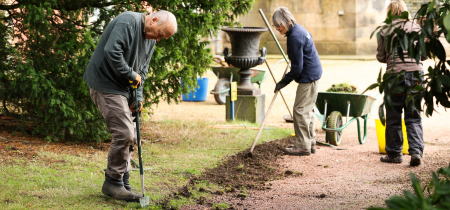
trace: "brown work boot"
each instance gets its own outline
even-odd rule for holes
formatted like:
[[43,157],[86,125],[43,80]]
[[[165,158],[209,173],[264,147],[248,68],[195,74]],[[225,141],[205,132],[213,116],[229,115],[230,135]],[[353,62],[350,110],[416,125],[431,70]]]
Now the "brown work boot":
[[114,198],[120,200],[125,200],[131,202],[138,202],[139,204],[139,198],[142,198],[142,195],[137,194],[129,191],[125,189],[124,184],[122,180],[117,180],[110,177],[105,173],[105,180],[102,187],[102,192],[103,194]]
[[383,162],[392,163],[402,163],[403,161],[402,155],[393,156],[385,155],[387,156],[383,156],[379,159]]
[[[314,142],[315,143],[311,143],[311,153],[313,153],[313,155],[316,151],[316,143]],[[287,148],[294,148],[295,147],[294,144],[292,144]]]
[[286,148],[282,150],[288,155],[299,156],[309,156],[311,154],[311,150],[298,148]]

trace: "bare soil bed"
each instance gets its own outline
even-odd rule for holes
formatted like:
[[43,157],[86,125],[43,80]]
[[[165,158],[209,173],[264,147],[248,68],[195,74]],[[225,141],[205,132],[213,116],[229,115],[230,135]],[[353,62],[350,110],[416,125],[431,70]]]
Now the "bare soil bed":
[[266,189],[265,182],[280,179],[286,176],[294,175],[294,172],[287,170],[278,170],[281,168],[277,160],[281,158],[285,153],[281,149],[288,146],[288,145],[293,143],[293,137],[288,137],[282,139],[258,145],[255,148],[251,156],[249,153],[250,148],[235,155],[230,157],[227,157],[218,167],[206,170],[199,178],[199,180],[205,180],[229,188],[235,188],[231,191],[238,191],[243,188],[250,189]]

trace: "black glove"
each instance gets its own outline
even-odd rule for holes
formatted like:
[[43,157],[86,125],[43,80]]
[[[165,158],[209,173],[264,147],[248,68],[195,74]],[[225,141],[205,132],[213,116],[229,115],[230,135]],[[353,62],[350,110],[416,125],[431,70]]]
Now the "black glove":
[[131,88],[130,90],[131,90],[130,98],[128,100],[128,105],[130,109],[132,112],[132,116],[135,117],[138,111],[141,107],[141,103],[140,102],[137,106],[136,103],[136,98],[134,89]]
[[134,101],[130,104],[132,105],[129,105],[132,112],[132,116],[135,117],[137,114],[139,110],[139,113],[140,114],[141,104],[140,100],[137,106],[136,103],[136,101]]
[[289,84],[290,83],[285,80],[283,78],[281,81],[277,83],[275,88],[274,93],[275,93],[283,88]]

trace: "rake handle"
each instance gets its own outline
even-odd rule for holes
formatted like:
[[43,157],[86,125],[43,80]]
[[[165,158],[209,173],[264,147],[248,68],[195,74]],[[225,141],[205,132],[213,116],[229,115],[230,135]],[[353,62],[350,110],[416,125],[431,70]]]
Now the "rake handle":
[[[264,127],[266,121],[269,115],[273,105],[276,99],[278,94],[281,91],[277,91],[274,95],[274,96],[268,110],[265,115],[262,123],[255,138],[251,148],[250,153],[253,153],[254,147],[255,147],[258,140],[261,134]],[[289,62],[284,73],[283,77],[283,79],[286,74],[288,69],[289,69],[290,63],[291,62]]]
[[[292,120],[293,118],[293,116],[289,107],[281,91],[279,91],[282,98],[286,106],[286,107],[288,110]],[[267,61],[267,59],[265,62],[273,79],[275,83],[277,83],[275,78]]]

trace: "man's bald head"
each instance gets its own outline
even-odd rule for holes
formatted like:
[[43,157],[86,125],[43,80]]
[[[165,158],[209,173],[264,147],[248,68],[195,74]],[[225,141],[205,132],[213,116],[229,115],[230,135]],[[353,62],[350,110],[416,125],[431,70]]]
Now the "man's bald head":
[[146,18],[145,34],[145,38],[148,39],[154,39],[158,41],[162,39],[168,38],[177,32],[177,21],[175,16],[170,12],[163,10],[159,10],[161,11],[154,12]]
[[177,31],[177,21],[175,16],[170,12],[163,10],[159,10],[161,11],[153,12],[150,17],[158,17],[159,19],[157,25],[163,25],[163,27],[167,27],[171,26],[175,34]]

